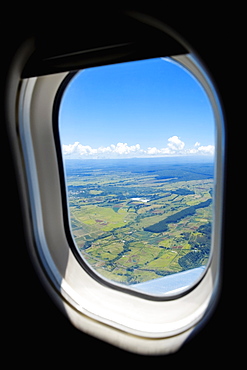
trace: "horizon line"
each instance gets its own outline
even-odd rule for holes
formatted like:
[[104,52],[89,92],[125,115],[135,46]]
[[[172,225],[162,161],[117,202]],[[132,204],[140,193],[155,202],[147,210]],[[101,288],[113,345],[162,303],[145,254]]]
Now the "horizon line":
[[145,159],[153,159],[151,160],[160,159],[166,159],[171,160],[169,159],[174,159],[180,160],[178,159],[189,160],[193,160],[202,161],[209,160],[210,162],[214,162],[215,156],[216,155],[199,155],[195,156],[189,155],[174,155],[172,156],[155,156],[125,157],[103,157],[97,158],[93,157],[73,158],[68,158],[67,156],[63,156],[63,160],[65,161],[72,160],[85,161],[92,160],[96,161],[101,160],[129,160],[136,159],[140,160]]

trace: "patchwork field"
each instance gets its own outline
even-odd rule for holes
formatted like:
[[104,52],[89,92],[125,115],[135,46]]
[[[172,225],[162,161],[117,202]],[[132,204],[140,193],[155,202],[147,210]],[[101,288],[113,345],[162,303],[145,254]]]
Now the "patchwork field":
[[66,163],[66,169],[71,228],[76,244],[82,256],[95,271],[112,281],[116,281],[125,284],[139,283],[174,273],[201,266],[206,265],[210,254],[211,238],[213,179],[213,165],[197,163],[191,164],[166,164],[163,160],[137,159],[131,160],[95,160],[75,161],[71,160]]

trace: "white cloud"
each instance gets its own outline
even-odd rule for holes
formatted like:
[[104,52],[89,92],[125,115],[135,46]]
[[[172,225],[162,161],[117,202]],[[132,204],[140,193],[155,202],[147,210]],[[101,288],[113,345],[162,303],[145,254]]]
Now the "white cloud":
[[117,153],[122,155],[123,154],[127,154],[135,152],[137,152],[141,151],[140,145],[138,144],[130,146],[129,147],[127,143],[118,143],[116,146],[114,145],[111,146],[113,150],[112,151],[113,153]]
[[175,152],[178,151],[182,150],[184,148],[185,144],[185,143],[178,138],[178,136],[173,136],[168,139],[168,146],[170,150]]
[[146,151],[148,155],[156,155],[161,153],[161,150],[160,150],[155,147],[148,147],[148,149]]
[[207,155],[213,155],[215,150],[215,147],[212,145],[209,145],[205,146],[200,146],[197,148],[197,152],[198,154]]
[[75,144],[63,145],[62,147],[64,156],[65,155],[72,155],[70,154],[79,155],[91,155],[97,153],[97,149],[90,148],[92,147],[88,145],[84,146],[78,142],[73,143]]
[[198,152],[196,148],[190,148],[192,149],[187,149],[186,152],[188,154],[196,154]]
[[106,157],[110,155],[114,154],[118,156],[124,155],[128,155],[132,153],[139,153],[139,154],[144,152],[140,147],[140,145],[138,144],[130,146],[129,147],[127,143],[117,143],[116,145],[112,144],[110,146],[104,147],[102,146],[96,149],[88,145],[83,145],[78,142],[73,143],[75,144],[62,145],[63,155],[68,156],[75,158],[76,157],[103,157],[101,156]]
[[120,142],[116,144],[112,144],[108,146],[101,146],[97,148],[93,148],[88,145],[83,145],[78,142],[73,143],[75,144],[62,145],[63,155],[69,158],[116,158],[133,157],[161,156],[184,155],[214,155],[214,145],[201,146],[199,142],[194,143],[194,147],[186,149],[185,144],[178,136],[173,136],[169,138],[168,137],[167,146],[161,148],[153,147],[149,147],[146,149],[141,148],[140,144],[130,145]]
[[179,136],[173,136],[169,138],[168,141],[167,147],[166,147],[159,149],[155,147],[149,147],[146,151],[147,154],[152,155],[167,155],[182,154],[181,152],[183,149],[185,145],[186,144],[177,137]]

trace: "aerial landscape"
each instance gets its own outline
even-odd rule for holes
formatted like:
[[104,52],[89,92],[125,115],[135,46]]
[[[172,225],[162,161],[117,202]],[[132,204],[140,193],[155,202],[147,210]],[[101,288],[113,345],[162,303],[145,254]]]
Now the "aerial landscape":
[[68,209],[70,227],[77,253],[85,263],[100,276],[118,285],[150,294],[163,295],[193,285],[199,275],[203,273],[210,258],[213,205],[215,140],[215,122],[212,106],[205,90],[197,78],[173,58],[156,58],[145,60],[115,64],[85,69],[76,74],[66,88],[62,98],[59,113],[59,132],[66,176]]
[[97,273],[113,282],[128,285],[141,283],[207,265],[210,253],[211,240],[212,207],[214,168],[213,163],[190,163],[168,162],[163,158],[131,158],[132,159],[81,160],[71,159],[65,161],[65,165],[71,230],[77,247],[82,257]]

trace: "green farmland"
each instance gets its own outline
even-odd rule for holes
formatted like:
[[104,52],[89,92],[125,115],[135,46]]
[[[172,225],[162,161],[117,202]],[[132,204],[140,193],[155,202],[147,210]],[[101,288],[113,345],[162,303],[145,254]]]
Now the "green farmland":
[[171,274],[206,265],[210,254],[211,238],[213,179],[213,164],[166,164],[162,160],[138,159],[131,160],[104,160],[67,161],[66,166],[67,184],[71,229],[77,246],[84,260],[88,262],[92,269],[108,279],[124,284],[130,284],[143,282]]

